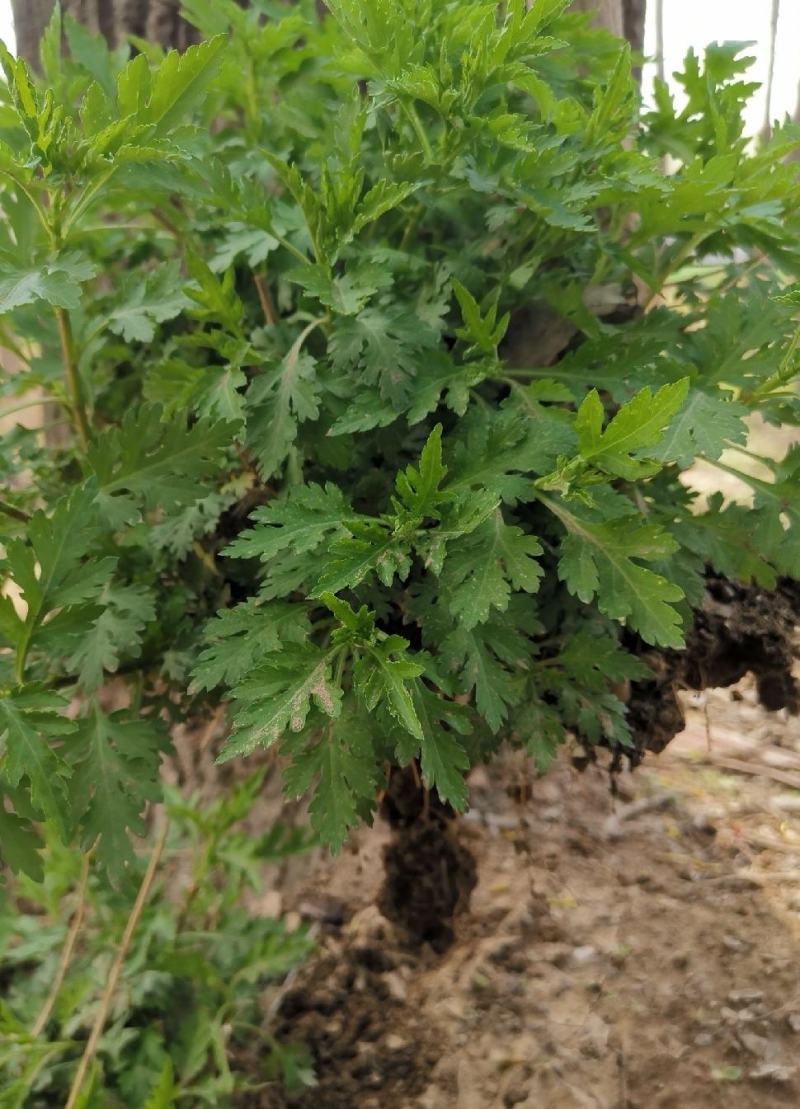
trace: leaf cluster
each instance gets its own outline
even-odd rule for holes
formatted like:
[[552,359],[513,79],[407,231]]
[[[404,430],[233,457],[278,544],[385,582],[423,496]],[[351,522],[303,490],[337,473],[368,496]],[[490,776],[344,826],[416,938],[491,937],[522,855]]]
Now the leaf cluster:
[[[97,854],[113,877],[135,865],[128,838],[158,794],[169,724],[227,703],[231,726],[222,761],[274,746],[286,757],[286,794],[310,795],[313,826],[334,848],[371,812],[391,766],[417,761],[426,784],[457,810],[467,805],[466,771],[507,743],[525,748],[541,769],[569,737],[623,749],[630,739],[618,683],[644,675],[623,645],[634,634],[657,648],[679,649],[708,570],[768,587],[800,566],[800,455],[751,459],[747,439],[754,422],[797,426],[800,187],[790,154],[798,129],[787,121],[755,148],[742,137],[742,107],[752,88],[739,46],[716,46],[684,63],[682,108],[658,85],[652,105],[641,105],[627,47],[594,30],[562,0],[489,4],[476,0],[332,0],[324,17],[310,3],[239,6],[234,0],[187,0],[184,11],[206,40],[182,54],[113,50],[56,12],[42,44],[43,82],[7,53],[0,147],[0,333],[19,366],[0,386],[4,432],[0,617],[0,819],[7,864],[36,873],[36,827],[43,822]],[[751,505],[701,499],[685,487],[697,459],[747,483]],[[15,412],[46,397],[61,414],[61,435],[18,427]],[[126,706],[109,710],[104,689],[115,678]]]

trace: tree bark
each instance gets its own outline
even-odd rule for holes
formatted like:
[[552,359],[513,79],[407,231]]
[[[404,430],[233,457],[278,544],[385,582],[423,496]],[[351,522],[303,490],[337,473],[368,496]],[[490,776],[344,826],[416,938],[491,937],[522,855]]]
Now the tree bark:
[[38,49],[40,37],[49,17],[53,7],[53,0],[12,0],[12,7],[17,49],[17,53],[31,63],[38,63]]
[[[95,34],[103,34],[111,47],[121,44],[127,34],[133,34],[164,46],[182,49],[198,38],[196,30],[179,16],[180,0],[62,0],[62,10],[73,17]],[[18,54],[34,66],[38,65],[38,47],[40,38],[54,7],[54,0],[11,0],[17,43]]]
[[572,6],[575,10],[595,13],[594,23],[598,26],[606,29],[619,37],[623,37],[625,29],[624,18],[624,0],[573,0]]
[[646,0],[624,0],[623,14],[624,34],[631,44],[633,50],[641,54],[644,50],[645,17],[646,13]]
[[595,13],[595,23],[620,37],[627,37],[635,51],[643,51],[646,0],[573,0],[572,7],[576,10]]

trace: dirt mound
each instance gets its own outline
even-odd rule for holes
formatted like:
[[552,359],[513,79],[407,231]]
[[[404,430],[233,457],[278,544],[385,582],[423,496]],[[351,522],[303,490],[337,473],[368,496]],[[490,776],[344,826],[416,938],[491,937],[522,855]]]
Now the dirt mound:
[[353,944],[331,934],[327,940],[325,954],[306,968],[282,1001],[275,1030],[277,1037],[304,1043],[311,1052],[319,1085],[293,1099],[276,1092],[269,1108],[316,1109],[346,1109],[408,1105],[428,1084],[430,1070],[438,1056],[429,1037],[430,1025],[414,1011],[403,1005],[405,985],[403,954],[395,951],[391,937],[377,933],[370,944]]
[[386,918],[400,927],[413,944],[429,942],[435,951],[442,952],[454,941],[453,917],[468,906],[470,894],[476,883],[475,859],[457,838],[453,810],[439,800],[437,795],[424,790],[413,768],[392,772],[382,806],[382,813],[393,829],[393,838],[384,851],[386,877],[377,905]]
[[733,685],[749,672],[755,676],[759,701],[769,712],[784,709],[796,714],[800,708],[800,690],[792,671],[798,653],[797,626],[800,621],[800,590],[795,582],[784,580],[772,591],[753,586],[741,586],[716,576],[708,576],[704,601],[695,611],[694,622],[687,635],[685,650],[657,652],[633,638],[628,645],[649,665],[654,677],[632,684],[626,712],[636,750],[623,752],[633,766],[640,763],[646,751],[660,753],[685,724],[677,692],[686,689],[700,690]]

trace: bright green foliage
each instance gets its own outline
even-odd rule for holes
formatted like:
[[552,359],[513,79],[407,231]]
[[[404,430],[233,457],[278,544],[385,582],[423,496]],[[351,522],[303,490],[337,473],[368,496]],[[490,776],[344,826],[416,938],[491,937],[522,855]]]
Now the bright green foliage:
[[[281,1079],[287,1087],[312,1084],[311,1058],[303,1046],[277,1040],[267,1012],[277,984],[314,949],[305,927],[289,933],[278,919],[246,912],[241,903],[244,895],[258,895],[263,888],[264,870],[314,846],[309,833],[277,824],[257,836],[244,824],[263,786],[264,773],[249,776],[210,805],[167,790],[166,807],[170,829],[157,881],[132,940],[113,1005],[113,1016],[102,1034],[79,1104],[172,1109],[180,1103],[221,1106],[264,1095],[265,1084]],[[64,1105],[76,1065],[93,1022],[119,938],[125,926],[146,863],[132,856],[127,881],[117,891],[93,875],[82,889],[79,856],[50,833],[45,853],[46,883],[23,877],[16,881],[18,901],[5,897],[0,904],[0,963],[4,984],[0,1013],[0,1081],[5,1106]],[[83,901],[83,925],[54,1005],[37,1036],[31,1033],[52,986],[78,897]],[[113,719],[95,713],[84,731],[108,733],[128,755],[141,741],[136,723],[124,741]],[[253,1061],[249,1066],[231,1066],[228,1061],[234,1052]],[[257,1051],[242,1051],[256,1035]]]
[[[590,27],[564,0],[490,4],[470,0],[331,0],[323,18],[312,0],[240,6],[232,0],[186,0],[185,12],[208,40],[182,55],[128,57],[67,20],[65,57],[56,15],[42,45],[43,83],[7,55],[0,147],[0,332],[22,361],[0,388],[0,414],[45,394],[75,427],[66,444],[16,427],[4,434],[0,677],[2,849],[11,866],[38,872],[34,825],[44,820],[118,870],[135,865],[124,844],[158,790],[159,719],[185,719],[225,701],[231,728],[218,757],[229,760],[269,746],[285,757],[287,794],[310,794],[313,826],[335,848],[372,810],[388,766],[418,761],[425,782],[458,810],[468,803],[464,772],[506,742],[525,749],[542,770],[568,737],[621,750],[631,739],[615,683],[643,676],[636,644],[679,650],[708,570],[768,586],[800,568],[800,451],[742,466],[749,416],[773,426],[800,424],[797,384],[800,185],[792,152],[799,130],[787,121],[757,146],[742,135],[748,64],[734,44],[686,58],[684,108],[659,84],[651,107],[640,103],[627,47]],[[754,492],[752,508],[694,497],[683,478],[697,458],[741,476]],[[130,683],[131,708],[101,712],[103,685],[112,674]]]

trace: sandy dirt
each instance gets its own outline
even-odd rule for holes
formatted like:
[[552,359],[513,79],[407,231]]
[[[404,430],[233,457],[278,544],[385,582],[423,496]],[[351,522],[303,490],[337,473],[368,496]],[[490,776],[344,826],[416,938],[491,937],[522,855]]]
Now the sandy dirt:
[[513,755],[471,778],[472,810],[453,835],[474,854],[478,877],[469,905],[456,918],[454,939],[444,952],[413,941],[379,913],[384,853],[395,834],[383,820],[357,835],[337,860],[319,857],[264,896],[264,906],[314,921],[321,951],[271,1003],[280,1034],[307,1040],[316,1059],[319,1087],[294,1101],[269,1092],[255,1105],[325,1109],[495,1109],[755,1109],[800,1105],[800,729],[796,718],[763,712],[748,681],[733,689],[685,697],[687,728],[665,753],[619,779],[620,797],[611,797],[607,773],[596,767],[579,774],[567,760],[545,779],[530,780]]

